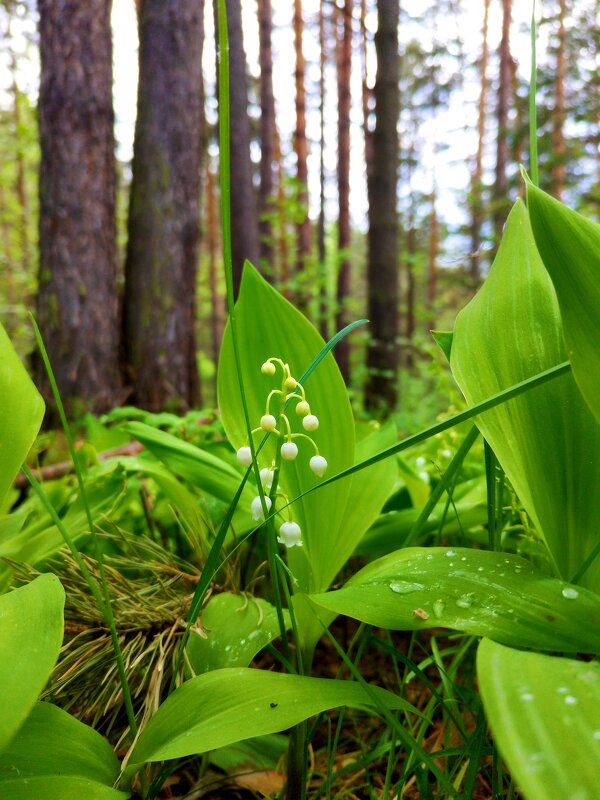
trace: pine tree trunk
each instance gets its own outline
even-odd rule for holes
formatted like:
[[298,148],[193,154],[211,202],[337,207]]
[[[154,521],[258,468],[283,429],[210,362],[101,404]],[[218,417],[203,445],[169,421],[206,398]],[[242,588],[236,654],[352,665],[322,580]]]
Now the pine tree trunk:
[[399,61],[398,40],[399,0],[381,0],[378,4],[378,28],[375,38],[377,57],[377,73],[374,91],[376,121],[373,136],[373,156],[368,182],[369,212],[368,255],[368,315],[371,321],[371,340],[367,355],[368,378],[365,399],[366,408],[377,413],[383,413],[394,409],[397,399],[398,339],[399,325],[398,302],[398,223],[396,205],[399,144],[397,127],[399,114]]
[[[352,0],[344,0],[343,8],[337,7],[337,74],[338,96],[338,202],[339,206],[338,229],[338,267],[336,327],[338,331],[349,323],[347,301],[351,294],[351,278],[349,253],[351,242],[351,233],[349,199],[350,191],[350,122],[351,100],[350,90],[352,39]],[[336,347],[336,359],[346,383],[350,384],[350,340],[346,336]]]
[[297,236],[295,269],[297,288],[297,304],[302,311],[306,311],[309,299],[307,292],[309,281],[308,270],[311,251],[311,232],[309,214],[308,175],[308,148],[306,134],[306,103],[305,80],[305,64],[302,39],[304,27],[301,0],[294,0],[294,36],[295,50],[296,126],[294,134],[294,149],[296,156],[297,199],[300,210],[300,219],[296,227]]
[[325,201],[325,185],[326,181],[325,166],[325,132],[326,110],[326,83],[325,76],[327,60],[324,6],[322,2],[319,7],[319,42],[320,64],[319,80],[320,124],[319,157],[319,214],[317,232],[317,240],[319,275],[319,329],[323,338],[327,341],[329,337],[328,268],[326,258]]
[[489,51],[488,38],[488,28],[490,0],[484,0],[484,12],[482,32],[482,49],[480,61],[480,92],[478,106],[478,142],[474,168],[471,179],[470,204],[471,218],[470,222],[471,242],[470,265],[470,276],[473,288],[477,288],[481,279],[481,262],[482,228],[484,220],[483,197],[483,162],[487,113],[487,102],[489,83],[487,72]]
[[[61,393],[69,413],[81,413],[84,409],[103,412],[122,401],[119,365],[119,311],[117,281],[115,221],[115,173],[112,94],[111,0],[90,0],[84,4],[59,0],[39,0],[39,16],[41,71],[39,114],[41,153],[40,176],[40,261],[37,317]],[[51,390],[40,358],[34,360],[37,383],[48,401]]]
[[202,100],[201,62],[203,34],[202,3],[195,0],[142,0],[139,21],[140,44],[139,62],[138,113],[136,122],[129,220],[129,235],[125,272],[125,345],[133,402],[155,411],[167,406],[182,410],[194,405],[198,394],[195,328],[196,308],[195,293],[198,255]]
[[566,114],[565,91],[567,65],[566,60],[566,31],[565,26],[566,0],[559,0],[559,26],[555,76],[555,101],[552,119],[552,151],[551,192],[556,198],[561,199],[564,193],[566,177],[566,170],[565,166],[566,152],[564,133],[564,129]]
[[259,225],[261,270],[266,277],[272,280],[275,272],[273,228],[272,223],[274,192],[274,174],[273,169],[275,146],[275,105],[273,91],[273,70],[271,37],[272,33],[272,15],[271,0],[258,0],[258,13],[260,44],[259,52],[260,66],[260,102],[261,106],[260,133],[261,151],[259,205]]
[[[237,297],[244,262],[247,258],[256,267],[260,262],[260,251],[257,200],[253,183],[253,169],[250,157],[250,127],[248,115],[248,85],[241,16],[241,0],[226,0],[229,42],[230,90],[230,115],[231,202],[230,200],[234,292]],[[214,0],[215,26],[218,47],[218,27],[217,0]]]
[[512,0],[502,0],[503,17],[502,26],[502,35],[499,51],[500,67],[497,100],[497,134],[496,171],[494,189],[494,210],[493,217],[496,248],[499,244],[509,205],[507,195],[507,168],[509,152],[509,148],[507,132],[509,105],[512,81],[511,76],[511,63],[510,42],[511,10]]

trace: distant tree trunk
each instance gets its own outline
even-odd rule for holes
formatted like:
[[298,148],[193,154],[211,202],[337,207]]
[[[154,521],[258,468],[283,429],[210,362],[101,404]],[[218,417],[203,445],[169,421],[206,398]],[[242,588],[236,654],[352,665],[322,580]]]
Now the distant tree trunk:
[[471,179],[470,202],[471,219],[470,224],[471,242],[470,265],[470,276],[474,290],[478,287],[481,277],[481,262],[482,228],[484,219],[483,198],[483,162],[486,126],[487,112],[487,102],[489,83],[487,72],[489,51],[488,38],[488,28],[490,0],[484,0],[484,11],[482,33],[482,48],[479,67],[480,75],[480,90],[478,106],[478,142],[474,168]]
[[[111,0],[90,0],[84,4],[61,0],[39,0],[39,18],[41,67],[39,110],[41,154],[40,177],[40,262],[37,317],[64,402],[73,415],[86,409],[101,413],[123,400],[119,368],[119,311],[117,281],[115,221],[115,173],[112,94],[112,57],[110,16]],[[48,401],[51,390],[40,358],[35,361],[36,381]]]
[[428,254],[427,287],[425,307],[428,315],[427,324],[427,330],[435,329],[435,323],[434,312],[437,290],[437,262],[439,246],[439,230],[436,201],[436,188],[434,184],[431,196],[431,207],[429,227]]
[[416,277],[415,262],[417,250],[417,238],[413,215],[411,210],[406,237],[407,265],[407,282],[406,305],[405,334],[407,341],[406,356],[402,361],[409,367],[413,366],[413,340],[416,327]]
[[385,412],[394,409],[397,400],[398,334],[399,329],[398,306],[398,250],[397,183],[399,144],[397,127],[399,114],[399,59],[398,42],[399,0],[378,0],[378,27],[375,39],[377,58],[377,73],[374,91],[376,121],[373,136],[373,153],[372,168],[368,177],[369,221],[368,246],[368,315],[371,321],[371,341],[367,355],[368,378],[365,399],[367,410]]
[[300,220],[297,224],[297,245],[295,269],[298,287],[297,303],[301,310],[306,311],[308,304],[306,289],[308,285],[307,274],[311,250],[311,234],[309,214],[308,175],[308,150],[306,134],[306,103],[305,80],[305,63],[303,51],[303,31],[304,27],[301,0],[294,0],[294,38],[295,48],[296,126],[294,134],[294,149],[296,156],[296,175],[298,191],[297,199],[301,210]]
[[167,406],[185,410],[196,402],[199,385],[196,357],[195,321],[196,313],[195,293],[198,255],[202,100],[201,64],[203,35],[202,0],[142,0],[139,21],[139,82],[129,220],[129,233],[125,272],[125,347],[133,402],[155,411]]
[[[256,266],[260,264],[260,252],[257,203],[253,182],[253,169],[250,157],[250,127],[248,115],[248,86],[241,16],[241,0],[226,0],[230,57],[230,111],[231,115],[230,136],[231,180],[231,224],[234,291],[237,297],[244,261],[247,259]],[[218,25],[217,0],[214,0],[215,28],[218,50]]]
[[260,130],[261,154],[260,173],[259,210],[260,253],[262,273],[271,280],[275,274],[273,228],[271,220],[273,211],[274,177],[275,126],[276,122],[273,89],[273,70],[271,37],[272,33],[272,17],[271,0],[258,0],[258,14],[260,41],[259,55],[260,63],[260,99],[261,107]]
[[282,293],[289,299],[290,265],[288,228],[288,201],[285,189],[285,176],[282,157],[280,138],[276,129],[275,148],[275,158],[277,166],[277,240],[278,262],[278,278]]
[[496,248],[500,241],[507,214],[508,206],[507,190],[508,186],[507,177],[507,168],[509,149],[507,132],[509,103],[512,82],[511,74],[510,32],[511,22],[511,10],[512,0],[502,0],[503,17],[502,26],[502,35],[499,51],[500,65],[497,100],[497,134],[496,171],[494,189],[494,207],[493,216]]
[[[340,330],[350,322],[346,305],[351,293],[351,280],[349,251],[351,243],[351,233],[349,199],[350,191],[350,122],[351,100],[350,90],[352,39],[352,0],[344,0],[343,8],[337,7],[337,74],[338,96],[338,200],[339,206],[338,229],[338,268],[336,329]],[[346,382],[350,383],[350,351],[349,338],[345,337],[338,344],[335,351],[339,367]]]
[[325,131],[326,109],[326,85],[325,76],[327,60],[324,5],[322,2],[319,6],[319,45],[320,61],[319,84],[320,118],[319,163],[319,214],[317,232],[317,239],[319,274],[319,309],[318,316],[320,333],[326,341],[329,337],[328,269],[326,261],[325,194],[326,175],[325,170]]
[[366,173],[368,176],[371,166],[373,157],[372,152],[372,132],[370,126],[371,107],[373,98],[373,93],[368,84],[367,63],[367,54],[368,40],[366,20],[367,13],[366,0],[361,0],[360,11],[360,26],[362,42],[361,52],[362,98],[363,129],[365,152],[365,159]]
[[[219,246],[217,208],[215,193],[215,178],[207,162],[206,172],[207,224],[206,240],[208,255],[209,287],[211,308],[210,313],[211,335],[211,355],[215,366],[218,362],[223,329],[224,303],[218,288],[218,262]],[[216,384],[215,386],[215,398],[216,396]]]
[[565,26],[566,0],[559,0],[559,21],[558,44],[556,58],[555,83],[555,100],[552,118],[552,176],[551,193],[560,200],[564,193],[566,177],[566,167],[565,163],[566,151],[564,133],[564,127],[566,115],[565,96],[566,72],[567,68],[566,59],[566,31]]

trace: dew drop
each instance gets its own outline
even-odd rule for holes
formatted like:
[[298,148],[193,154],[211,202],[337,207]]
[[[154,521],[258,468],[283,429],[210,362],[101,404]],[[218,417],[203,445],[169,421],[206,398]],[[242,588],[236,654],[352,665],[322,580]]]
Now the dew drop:
[[568,599],[575,599],[579,597],[579,592],[575,588],[571,587],[565,587],[562,591],[562,596]]
[[445,608],[445,604],[443,600],[439,599],[433,602],[433,613],[436,618],[440,619],[443,615],[444,610]]
[[460,560],[463,562],[466,562],[467,561],[467,557],[466,556],[462,556]]
[[444,554],[448,557],[452,557],[457,555],[457,552],[453,550],[449,550]]
[[532,701],[534,700],[534,696],[532,693],[528,692],[521,692],[520,697],[521,701],[527,702]]
[[592,737],[593,735],[594,740],[599,741],[600,741],[600,730],[597,730],[593,732]]
[[568,687],[562,686],[561,686],[557,688],[557,692],[560,694],[567,694],[569,690]]
[[478,569],[479,572],[483,572],[484,571],[484,567],[483,566],[479,566]]
[[432,554],[428,554],[426,557],[427,560],[433,560],[433,556]]
[[566,705],[575,705],[579,702],[578,701],[576,697],[572,695],[566,695],[564,699]]
[[389,584],[389,588],[396,593],[401,594],[407,594],[424,589],[424,585],[420,583],[413,583],[405,581],[395,581]]
[[456,601],[456,605],[462,608],[470,608],[473,603],[473,599],[472,595],[466,594],[459,597]]

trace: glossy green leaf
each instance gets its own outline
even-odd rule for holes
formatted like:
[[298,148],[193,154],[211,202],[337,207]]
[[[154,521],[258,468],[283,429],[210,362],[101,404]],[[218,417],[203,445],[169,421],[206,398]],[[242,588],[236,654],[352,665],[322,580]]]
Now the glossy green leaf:
[[2,712],[0,716],[0,752],[6,747],[27,717],[44,687],[57,660],[63,637],[63,623],[64,591],[58,579],[53,574],[43,574],[30,583],[0,597],[0,696],[2,700]]
[[585,399],[596,418],[600,423],[600,394],[598,390],[598,379],[600,368],[600,225],[573,211],[532,184],[527,184],[527,202],[532,227],[537,247],[555,288],[561,313],[565,340],[575,379]]
[[[251,265],[246,264],[235,314],[238,330],[243,331],[239,343],[241,367],[251,425],[257,427],[264,412],[268,393],[281,386],[281,372],[272,377],[261,374],[261,365],[270,357],[278,357],[289,364],[293,375],[298,379],[325,345],[324,341],[305,317],[267,283]],[[341,552],[348,549],[349,541],[342,527],[351,480],[342,480],[293,503],[290,513],[302,528],[304,547],[291,549],[288,554],[291,567],[303,589],[324,589],[331,576],[337,573],[346,557]],[[346,389],[333,355],[329,352],[306,383],[307,400],[320,421],[319,429],[311,435],[329,464],[327,474],[336,474],[354,463],[354,423]],[[236,372],[231,329],[228,324],[222,341],[218,382],[219,407],[227,434],[235,449],[248,443],[241,395]],[[298,440],[299,455],[294,462],[285,462],[281,472],[280,485],[291,500],[319,483],[307,464],[315,452],[306,441]],[[259,456],[260,466],[270,466],[275,451],[275,438],[272,434]],[[294,431],[303,432],[299,419],[290,406],[289,417]],[[262,437],[257,436],[255,442],[258,446]]]
[[3,327],[0,324],[0,509],[9,490],[38,433],[44,413],[44,403],[16,353]]
[[[224,667],[247,667],[258,652],[274,639],[280,636],[280,629],[275,608],[265,600],[247,595],[238,595],[230,593],[220,593],[211,597],[202,612],[200,620],[201,632],[192,630],[187,647],[187,657],[193,672],[197,674]],[[289,627],[289,613],[284,610],[285,623]]]
[[[123,798],[127,795],[112,788],[119,773],[119,762],[107,741],[98,733],[63,710],[49,703],[37,703],[15,737],[0,755],[0,796],[10,798],[20,796],[35,797],[75,797],[75,789],[81,791],[78,797]],[[30,786],[30,794],[25,794],[26,788]]]
[[527,561],[515,555],[462,548],[405,548],[375,561],[363,568],[340,590],[311,595],[309,599],[316,605],[379,627],[406,630],[436,627],[446,627],[477,635],[484,635],[507,644],[551,650],[600,653],[600,598],[595,593],[537,573]]
[[[559,575],[566,580],[571,579],[599,540],[600,496],[600,426],[585,403],[572,375],[567,374],[494,408],[477,418],[477,424],[492,448],[519,497],[547,544]],[[474,404],[522,380],[566,360],[559,309],[552,283],[537,251],[525,206],[519,200],[510,214],[499,251],[489,275],[480,291],[457,317],[451,353],[451,366],[456,379],[469,404]],[[600,560],[596,560],[584,578],[584,583],[592,588],[600,586]]]
[[[373,710],[373,700],[361,685],[354,682],[316,678],[251,669],[232,668],[212,671],[187,681],[167,698],[142,732],[129,760],[129,768],[133,770],[142,763],[182,757],[207,751],[249,738],[284,730],[323,711],[344,705]],[[396,695],[377,687],[372,688],[381,704],[390,709],[408,708],[409,704]]]
[[593,800],[598,797],[598,777],[600,773],[600,664],[583,662],[512,649],[484,639],[479,646],[477,660],[478,681],[485,709],[494,738],[516,782],[527,800]]

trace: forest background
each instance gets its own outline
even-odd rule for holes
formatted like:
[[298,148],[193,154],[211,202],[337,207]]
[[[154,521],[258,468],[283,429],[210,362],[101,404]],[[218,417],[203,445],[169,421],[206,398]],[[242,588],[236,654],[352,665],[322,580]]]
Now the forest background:
[[[527,162],[528,36],[523,30],[523,3],[513,10],[511,0],[440,0],[400,5],[399,0],[289,0],[228,0],[231,70],[233,259],[238,282],[246,257],[317,325],[326,339],[353,319],[368,317],[371,323],[338,344],[336,355],[357,409],[380,416],[401,408],[400,422],[425,420],[449,403],[434,392],[440,372],[429,329],[450,327],[456,311],[479,286],[492,261],[506,215],[518,191],[518,165]],[[3,74],[0,103],[0,318],[23,356],[31,356],[36,382],[51,401],[44,368],[34,355],[28,311],[35,311],[64,398],[75,417],[86,408],[100,413],[124,402],[157,411],[214,405],[214,376],[225,315],[220,251],[216,83],[213,7],[203,0],[144,0],[136,4],[106,0],[21,2],[6,0],[0,5]],[[539,31],[538,85],[540,185],[597,220],[600,200],[600,24],[598,0],[547,0],[537,8]],[[115,103],[125,82],[135,85],[135,69],[119,66],[123,39],[130,53],[139,40],[138,100],[131,159],[126,121],[115,127]]]

